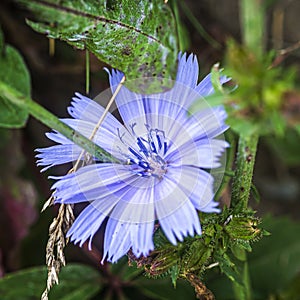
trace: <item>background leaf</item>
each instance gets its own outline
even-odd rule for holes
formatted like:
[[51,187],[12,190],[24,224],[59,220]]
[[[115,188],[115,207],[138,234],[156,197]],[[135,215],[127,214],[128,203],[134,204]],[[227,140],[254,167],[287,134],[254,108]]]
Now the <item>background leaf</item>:
[[300,165],[299,144],[300,146],[300,136],[296,130],[290,128],[284,132],[286,133],[282,136],[269,137],[266,139],[268,144],[274,152],[278,158],[282,160],[285,164],[289,166],[293,166]]
[[137,280],[135,282],[143,294],[153,299],[161,300],[180,299],[192,300],[195,299],[195,294],[194,290],[189,283],[182,280],[178,280],[175,289],[174,287],[170,279],[170,278],[161,279],[157,280],[144,277]]
[[[53,299],[68,300],[88,300],[100,290],[101,286],[99,273],[94,269],[88,266],[77,264],[69,264],[63,268],[60,274],[60,283],[58,286],[54,286],[49,295],[49,300]],[[39,299],[45,287],[46,281],[46,276],[47,272],[46,267],[38,267],[27,269],[14,273],[9,274],[0,280],[0,291],[1,299],[6,300],[14,300],[18,299],[27,300],[32,300]]]
[[[0,80],[14,88],[26,96],[30,97],[30,76],[26,66],[23,59],[16,49],[10,46],[6,46],[5,47],[1,30],[0,31]],[[17,128],[24,126],[26,122],[28,117],[28,113],[14,105],[8,100],[4,96],[0,96],[0,127]]]
[[[259,300],[269,299],[270,295],[280,294],[280,292],[290,285],[292,281],[297,275],[300,269],[300,242],[296,235],[300,230],[300,223],[296,223],[285,217],[274,217],[268,216],[263,219],[262,227],[271,233],[271,235],[262,239],[258,242],[252,245],[253,251],[247,255],[249,264],[251,283],[253,290],[252,298]],[[216,299],[231,300],[233,293],[229,279],[218,276],[212,272],[206,281],[208,288],[215,294]]]
[[45,33],[49,37],[63,40],[80,49],[87,49],[103,61],[125,73],[128,80],[145,77],[155,77],[174,78],[176,73],[177,43],[176,28],[172,13],[168,5],[161,0],[150,1],[146,0],[133,1],[129,0],[117,1],[69,0],[65,1],[51,0],[44,1],[34,0],[18,0],[35,14],[40,22],[36,23],[31,21],[27,22],[33,29],[41,33]]

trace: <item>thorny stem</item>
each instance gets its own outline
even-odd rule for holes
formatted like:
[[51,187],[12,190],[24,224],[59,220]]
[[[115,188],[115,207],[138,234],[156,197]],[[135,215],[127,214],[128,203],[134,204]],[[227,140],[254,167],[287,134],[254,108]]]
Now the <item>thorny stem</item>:
[[[258,141],[259,136],[256,134],[250,134],[246,136],[242,135],[239,136],[237,157],[236,162],[236,170],[233,182],[232,191],[231,206],[238,211],[244,211],[248,208],[248,204],[252,182],[253,172]],[[265,47],[264,32],[264,9],[262,0],[255,0],[251,1],[247,0],[239,0],[240,7],[239,9],[242,32],[243,44],[253,52],[258,59],[262,57]],[[251,300],[251,288],[246,251],[242,248],[240,255],[241,267],[242,271],[241,274],[243,285],[239,284],[235,281],[233,283],[233,287],[236,300]]]
[[258,141],[258,136],[255,134],[247,136],[240,136],[238,143],[238,149],[236,161],[236,168],[232,189],[231,207],[237,207],[241,210],[247,208],[249,199],[252,182],[253,173],[256,153]]
[[[250,195],[255,159],[257,149],[258,139],[258,135],[252,134],[253,135],[244,136],[240,135],[238,143],[238,149],[236,163],[236,170],[233,182],[232,191],[231,206],[239,211],[246,210],[248,206],[248,202]],[[251,300],[251,287],[246,251],[243,249],[241,249],[240,257],[242,270],[241,274],[244,286],[236,282],[233,282],[233,287],[235,295],[236,300]]]
[[229,182],[233,175],[232,169],[234,161],[235,156],[236,144],[236,140],[232,131],[228,130],[225,134],[226,140],[228,140],[230,145],[230,148],[228,148],[226,159],[226,163],[224,177],[221,184],[216,193],[214,198],[218,201],[224,191],[224,189],[228,186]]

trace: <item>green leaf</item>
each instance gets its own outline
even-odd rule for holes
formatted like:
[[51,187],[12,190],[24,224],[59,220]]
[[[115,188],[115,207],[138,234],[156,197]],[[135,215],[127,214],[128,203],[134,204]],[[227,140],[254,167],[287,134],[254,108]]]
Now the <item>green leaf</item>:
[[[0,80],[19,91],[24,95],[28,97],[30,96],[30,76],[26,66],[23,59],[16,49],[10,46],[4,46],[3,37],[0,29]],[[0,127],[17,128],[24,126],[27,120],[28,116],[28,112],[18,107],[13,104],[7,99],[2,95],[0,95]]]
[[272,149],[272,151],[276,154],[277,158],[283,161],[283,163],[289,166],[293,166],[300,165],[299,146],[300,148],[300,131],[299,129],[299,133],[295,130],[288,128],[283,136],[268,137],[267,140],[266,138],[268,144]]
[[154,77],[174,79],[176,74],[177,42],[176,28],[172,13],[168,5],[161,0],[148,1],[144,0],[133,1],[129,0],[120,1],[68,0],[64,1],[54,0],[41,1],[37,0],[20,0],[18,1],[34,12],[40,22],[27,21],[29,25],[35,30],[52,38],[63,40],[79,49],[87,49],[102,61],[125,73],[127,80],[148,77]]
[[211,69],[211,82],[215,92],[225,93],[224,92],[223,87],[221,82],[220,79],[220,74],[222,70],[219,69],[220,64],[218,63],[215,63]]
[[[94,296],[101,288],[99,273],[94,269],[90,267],[78,264],[70,264],[63,268],[60,274],[60,284],[52,289],[49,294],[49,299],[72,300],[87,300]],[[45,288],[47,275],[46,267],[42,266],[23,270],[13,273],[11,273],[0,279],[0,291],[1,299],[8,300],[14,300],[18,299],[27,300],[31,300],[40,299],[42,293]]]
[[172,285],[171,280],[166,278],[164,279],[156,279],[158,280],[143,278],[138,279],[134,282],[144,295],[148,296],[152,299],[163,300],[168,300],[170,299],[175,300],[179,300],[183,299],[188,300],[194,300],[195,296],[194,289],[186,282],[182,280],[177,280],[176,284],[176,288]]
[[298,133],[299,135],[300,133],[300,124],[296,124],[298,125],[295,125],[294,129],[295,127],[295,129]]
[[280,297],[277,299],[282,300],[299,299],[300,291],[300,274],[298,274],[288,285],[281,293],[280,291]]
[[136,264],[133,262],[132,261],[132,265],[129,266],[128,263],[128,258],[129,257],[125,256],[119,260],[116,264],[109,264],[110,271],[114,274],[118,274],[119,277],[125,282],[125,281],[129,281],[139,276],[144,272],[143,268],[137,268]]
[[279,218],[270,217],[266,217],[263,222],[262,226],[272,234],[253,245],[253,252],[248,255],[249,261],[249,265],[251,276],[251,280],[256,293],[261,295],[261,299],[267,299],[269,294],[279,290],[289,283],[295,275],[299,272],[300,266],[300,241],[298,237],[298,233],[300,230],[300,224],[283,217]]
[[221,272],[225,274],[231,281],[234,281],[240,284],[242,284],[242,280],[241,276],[238,271],[237,268],[228,255],[224,253],[221,255],[217,253],[216,253],[214,257],[216,261],[218,261]]
[[21,299],[26,300],[31,300],[39,299],[43,291],[46,282],[46,278],[47,272],[46,268],[44,267],[37,267],[29,269],[22,270],[17,272],[8,274],[4,277],[0,279],[0,294],[2,299],[9,300]]
[[53,287],[53,288],[50,292],[50,299],[71,300],[87,300],[94,296],[102,287],[100,275],[97,270],[89,266],[84,265],[80,264],[69,264],[61,270],[59,277],[59,285]]

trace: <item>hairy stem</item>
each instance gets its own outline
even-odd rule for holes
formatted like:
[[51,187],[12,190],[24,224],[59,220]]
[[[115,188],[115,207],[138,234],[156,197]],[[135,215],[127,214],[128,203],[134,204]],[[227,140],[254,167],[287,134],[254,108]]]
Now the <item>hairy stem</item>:
[[240,0],[240,18],[242,30],[243,40],[244,45],[245,45],[255,53],[257,57],[261,57],[263,53],[264,47],[264,8],[262,4],[262,0]]
[[225,136],[226,140],[230,142],[230,147],[227,151],[226,162],[224,177],[220,186],[217,191],[215,195],[215,199],[218,201],[224,191],[228,185],[233,175],[234,175],[232,170],[234,162],[235,157],[236,145],[236,140],[232,131],[229,128],[229,130],[225,132]]
[[6,84],[0,81],[0,94],[13,103],[17,106],[25,110],[34,117],[42,123],[47,126],[59,132],[63,135],[86,151],[93,156],[98,158],[103,161],[120,162],[106,151],[78,132],[62,122],[57,117],[35,102],[29,98],[26,97],[17,91]]
[[[240,136],[238,143],[238,149],[236,163],[236,170],[233,182],[232,191],[231,206],[238,211],[242,211],[246,210],[248,206],[248,202],[250,195],[255,159],[258,141],[258,136],[255,134],[247,136]],[[236,300],[251,300],[251,285],[248,267],[247,256],[245,249],[240,249],[239,257],[241,270],[241,274],[243,282],[243,285],[233,281],[233,287]]]
[[238,143],[238,149],[236,163],[236,169],[234,178],[233,183],[232,190],[231,207],[238,207],[240,211],[247,208],[249,199],[252,182],[253,173],[256,153],[258,140],[258,136],[255,134],[247,136],[240,136]]

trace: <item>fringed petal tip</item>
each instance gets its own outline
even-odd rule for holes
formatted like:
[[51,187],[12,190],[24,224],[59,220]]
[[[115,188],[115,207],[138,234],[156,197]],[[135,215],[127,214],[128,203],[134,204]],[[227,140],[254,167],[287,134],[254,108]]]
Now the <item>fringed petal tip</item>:
[[220,207],[219,206],[219,202],[217,202],[213,200],[214,201],[209,202],[205,207],[201,208],[201,211],[207,213],[220,213],[221,211]]
[[107,73],[109,75],[109,79],[110,85],[112,89],[115,89],[120,82],[124,76],[124,72],[123,74],[121,71],[114,69],[109,70],[110,69],[106,68],[107,67],[103,68]]
[[181,51],[178,56],[178,66],[177,71],[176,82],[178,82],[187,86],[193,89],[196,87],[199,75],[199,66],[198,61],[196,55],[192,54],[188,55],[187,54],[186,52],[182,54]]

